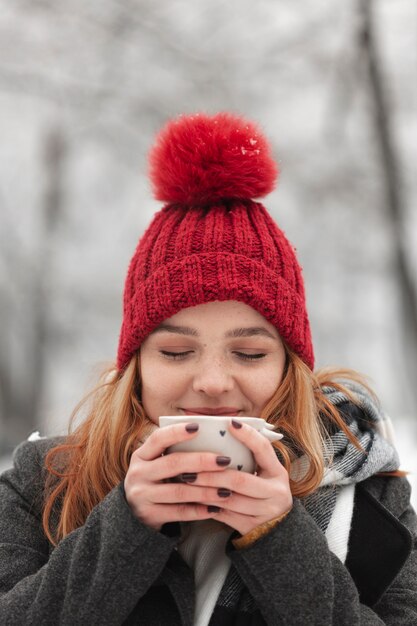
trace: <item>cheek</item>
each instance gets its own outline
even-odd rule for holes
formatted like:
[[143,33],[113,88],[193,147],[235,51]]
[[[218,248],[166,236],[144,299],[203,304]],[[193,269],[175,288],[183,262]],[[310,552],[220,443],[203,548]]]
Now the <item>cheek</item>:
[[251,398],[254,403],[259,407],[263,407],[272,397],[275,393],[281,382],[283,375],[284,365],[280,362],[273,363],[264,368],[259,368],[259,370],[251,373],[252,374],[245,379],[245,386],[246,392]]
[[161,391],[163,387],[160,380],[160,373],[153,359],[148,357],[147,355],[144,355],[141,360],[141,398],[144,409],[149,418],[155,421],[161,412]]
[[163,366],[166,364],[157,363],[153,359],[145,360],[141,365],[142,389],[142,401],[145,409],[149,416],[153,417],[156,412],[159,415],[163,413],[167,413],[169,408],[172,408],[172,404],[183,392],[187,384],[186,377],[179,372],[172,368]]
[[248,389],[248,395],[250,395],[254,402],[257,406],[262,407],[266,404],[273,395],[278,387],[279,381],[270,378],[266,379],[263,378],[259,379],[257,377],[250,380],[250,389]]

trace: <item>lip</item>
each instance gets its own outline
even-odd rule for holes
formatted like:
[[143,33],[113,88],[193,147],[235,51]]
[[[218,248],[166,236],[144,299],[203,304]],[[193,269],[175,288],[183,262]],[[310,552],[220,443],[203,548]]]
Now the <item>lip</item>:
[[197,407],[193,408],[180,408],[186,415],[220,415],[237,416],[241,410],[235,407],[220,407],[215,409],[207,407]]

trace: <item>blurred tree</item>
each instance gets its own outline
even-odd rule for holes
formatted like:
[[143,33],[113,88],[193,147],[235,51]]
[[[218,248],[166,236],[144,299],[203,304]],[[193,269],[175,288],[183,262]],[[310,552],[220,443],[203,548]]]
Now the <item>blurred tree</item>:
[[400,296],[402,316],[402,336],[404,353],[407,364],[405,370],[408,375],[409,388],[414,396],[414,402],[417,407],[417,288],[411,268],[411,263],[407,249],[407,227],[405,205],[403,195],[404,184],[402,180],[395,142],[392,120],[392,113],[385,88],[380,56],[378,52],[378,41],[375,31],[374,0],[360,0],[361,27],[359,39],[363,59],[368,76],[367,83],[372,104],[373,118],[381,167],[381,182],[391,234],[396,278],[396,282]]
[[[155,130],[169,117],[185,111],[231,109],[259,120],[270,137],[284,170],[278,194],[267,199],[267,207],[296,244],[305,266],[317,352],[322,363],[336,362],[356,367],[358,360],[388,383],[385,390],[400,411],[409,412],[402,368],[383,363],[391,346],[385,337],[398,320],[388,321],[391,309],[381,310],[380,304],[389,288],[388,268],[394,241],[403,293],[411,300],[412,276],[404,245],[404,207],[411,199],[400,194],[398,175],[391,179],[374,162],[375,143],[378,139],[384,169],[399,156],[390,151],[395,142],[404,150],[398,120],[407,119],[408,109],[403,107],[395,120],[372,82],[375,71],[380,85],[381,59],[371,61],[371,3],[292,0],[247,0],[199,2],[139,0],[87,2],[80,0],[16,0],[3,4],[0,14],[0,104],[7,108],[0,118],[3,140],[0,146],[1,201],[7,204],[9,221],[0,231],[0,263],[1,327],[8,330],[0,336],[0,444],[9,448],[38,425],[39,411],[54,415],[44,429],[53,431],[55,415],[78,393],[81,379],[94,360],[112,354],[120,319],[120,292],[126,264],[141,230],[157,207],[145,186],[145,154]],[[402,92],[409,69],[405,52],[394,50],[403,74],[394,88]],[[380,197],[400,211],[390,213],[391,237],[386,237]],[[363,92],[371,96],[377,131],[372,137]],[[20,242],[22,230],[32,220],[35,225],[29,241]],[[39,178],[38,154],[44,143],[43,173]],[[37,149],[27,158],[30,132]],[[381,101],[389,129],[379,123]],[[392,2],[389,11],[401,17],[402,9]],[[369,73],[358,72],[358,52],[363,66]],[[362,37],[357,38],[358,5]],[[325,109],[331,93],[332,117]],[[384,17],[383,34],[392,26]],[[415,304],[406,308],[411,321]],[[410,339],[410,352],[417,352]],[[326,130],[334,135],[330,142]]]
[[[7,263],[10,281],[5,281],[0,285],[2,302],[8,307],[2,310],[2,321],[8,332],[0,334],[0,455],[10,451],[16,442],[26,437],[40,422],[40,412],[44,391],[46,365],[49,351],[49,335],[53,326],[50,314],[49,284],[51,271],[54,265],[54,243],[57,227],[62,219],[64,204],[62,189],[63,169],[65,165],[65,139],[59,130],[49,129],[43,145],[43,163],[45,170],[46,185],[40,213],[41,217],[38,238],[38,250],[35,261],[20,258],[20,249],[6,244],[13,231],[2,229],[2,251],[7,250],[8,256]],[[17,277],[19,290],[11,288]]]

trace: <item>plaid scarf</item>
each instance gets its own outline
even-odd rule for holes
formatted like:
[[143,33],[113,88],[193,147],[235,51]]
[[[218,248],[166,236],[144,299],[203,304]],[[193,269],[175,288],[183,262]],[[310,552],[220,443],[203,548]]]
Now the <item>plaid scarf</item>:
[[[330,436],[325,448],[325,456],[330,462],[325,472],[321,485],[317,491],[301,500],[306,509],[324,534],[327,530],[334,514],[338,497],[345,486],[351,486],[352,497],[354,485],[381,471],[392,471],[399,468],[399,459],[393,443],[393,431],[390,419],[362,386],[350,380],[340,380],[346,387],[355,394],[358,406],[353,405],[346,395],[331,387],[322,387],[323,391],[334,406],[338,407],[340,413],[350,431],[358,440],[362,448],[361,451],[352,444],[345,433],[330,425],[329,432]],[[235,612],[236,620],[232,623],[239,624],[240,616],[245,624],[244,614],[252,614],[254,619],[253,624],[262,623],[256,605],[233,566],[229,571],[215,607],[223,607]],[[295,465],[295,473],[306,468],[306,457],[300,457]],[[227,622],[221,620],[215,623],[222,624]],[[347,521],[349,531],[350,517]]]
[[393,429],[391,421],[365,389],[356,382],[343,380],[344,386],[354,393],[358,401],[358,407],[352,405],[346,395],[331,387],[322,387],[323,391],[334,406],[338,407],[339,411],[350,431],[357,439],[362,449],[359,449],[350,442],[346,434],[341,430],[336,430],[330,437],[326,445],[325,458],[332,459],[330,465],[326,470],[320,487],[317,491],[303,499],[303,503],[321,530],[325,533],[330,522],[338,495],[343,486],[360,482],[379,472],[387,472],[396,470],[399,466],[399,459],[394,444]]

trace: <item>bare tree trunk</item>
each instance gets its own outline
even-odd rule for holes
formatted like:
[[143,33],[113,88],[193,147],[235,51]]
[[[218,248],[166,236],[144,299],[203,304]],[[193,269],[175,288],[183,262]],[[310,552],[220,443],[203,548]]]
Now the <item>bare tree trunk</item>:
[[395,266],[402,303],[404,351],[408,367],[410,391],[417,405],[417,290],[407,256],[404,216],[404,201],[398,165],[398,161],[396,157],[389,108],[380,67],[373,21],[373,0],[360,0],[360,11],[362,19],[361,41],[362,57],[365,61],[368,74],[371,100],[374,110],[374,118],[377,142],[383,171],[382,180],[385,187],[385,194],[393,239],[395,255]]
[[5,312],[10,329],[15,321],[18,342],[16,348],[23,363],[22,371],[14,372],[7,354],[0,355],[1,432],[0,441],[0,455],[8,453],[17,443],[35,429],[40,422],[40,414],[44,390],[50,321],[49,287],[54,254],[53,246],[57,227],[60,221],[63,208],[62,175],[64,152],[64,143],[60,133],[52,130],[45,139],[43,158],[47,176],[47,184],[42,209],[42,231],[38,255],[29,266],[22,268],[11,267],[10,271],[21,271],[25,276],[25,292],[22,296],[22,300],[14,303],[16,308],[23,303],[24,315],[18,315],[9,299],[9,310]]

